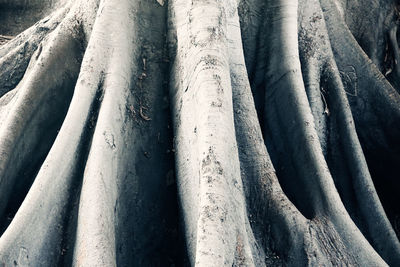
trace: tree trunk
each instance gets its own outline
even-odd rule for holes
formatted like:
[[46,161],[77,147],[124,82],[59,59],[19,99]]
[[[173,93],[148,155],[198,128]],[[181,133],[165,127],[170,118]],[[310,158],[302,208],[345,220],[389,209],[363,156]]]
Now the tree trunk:
[[400,209],[398,205],[400,148],[400,56],[397,33],[400,10],[397,1],[317,0],[78,0],[16,1],[0,0],[0,63],[0,265],[9,266],[184,266],[400,266]]

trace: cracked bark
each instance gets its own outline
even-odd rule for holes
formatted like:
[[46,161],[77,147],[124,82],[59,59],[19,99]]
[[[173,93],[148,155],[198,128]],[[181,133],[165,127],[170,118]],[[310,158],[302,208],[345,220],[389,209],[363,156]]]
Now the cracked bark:
[[[17,35],[0,48],[0,264],[28,266],[163,266],[167,265],[230,266],[338,266],[395,266],[400,264],[400,250],[398,226],[400,211],[396,203],[399,188],[397,164],[400,158],[400,100],[398,85],[397,3],[388,0],[368,1],[362,5],[357,1],[325,0],[242,0],[154,1],[146,0],[0,1],[2,25],[0,35]],[[369,4],[377,7],[373,11],[364,9]]]

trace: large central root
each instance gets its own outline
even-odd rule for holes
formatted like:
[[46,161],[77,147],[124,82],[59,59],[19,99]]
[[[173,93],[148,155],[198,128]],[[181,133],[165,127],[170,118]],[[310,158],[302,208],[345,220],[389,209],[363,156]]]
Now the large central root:
[[[393,221],[399,210],[387,204],[395,195],[385,194],[382,207],[372,177],[378,186],[378,192],[395,192],[399,184],[389,170],[395,170],[399,154],[400,97],[396,89],[396,65],[392,62],[393,74],[386,79],[381,73],[388,66],[381,46],[391,48],[394,61],[397,57],[396,27],[387,27],[383,23],[393,22],[393,14],[386,5],[379,14],[379,33],[362,36],[347,13],[357,3],[332,0],[281,0],[277,1],[247,0],[149,1],[77,0],[71,1],[0,47],[0,219],[2,235],[0,239],[0,264],[30,266],[164,266],[173,264],[206,266],[323,265],[395,266],[400,264],[400,245],[384,207]],[[365,28],[369,19],[359,24]],[[380,42],[387,32],[387,42]],[[380,159],[385,152],[388,160]]]

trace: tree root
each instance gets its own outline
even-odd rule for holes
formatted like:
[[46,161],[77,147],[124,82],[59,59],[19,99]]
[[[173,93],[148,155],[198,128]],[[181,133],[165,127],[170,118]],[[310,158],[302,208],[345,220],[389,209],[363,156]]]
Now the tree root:
[[[396,164],[400,158],[399,153],[400,145],[396,137],[400,132],[398,121],[400,118],[400,96],[379,71],[375,65],[371,62],[354,39],[343,21],[341,20],[335,5],[333,5],[327,1],[323,1],[321,6],[330,11],[325,13],[327,22],[328,31],[331,37],[339,41],[331,44],[338,67],[342,72],[349,72],[349,61],[352,65],[351,69],[353,78],[358,89],[358,96],[348,96],[358,136],[364,152],[368,165],[370,171],[381,200],[390,220],[394,222],[396,217],[400,212],[397,206],[392,204],[395,198],[399,185],[397,177]],[[351,83],[344,83],[346,91],[353,90]],[[347,43],[349,45],[344,46],[340,46],[337,42]],[[332,27],[334,25],[341,24],[337,27]]]
[[55,29],[59,24],[62,18],[68,10],[68,6],[60,10],[59,10],[50,16],[43,19],[7,43],[7,44],[0,47],[0,97],[2,96],[10,90],[15,88],[22,78],[33,54],[37,49],[45,37]]
[[6,44],[9,40],[13,39],[13,36],[0,35],[0,46]]
[[[152,1],[77,1],[38,23],[0,48],[0,93],[0,211],[4,232],[0,239],[0,265],[145,266],[175,265],[178,257],[189,257],[180,261],[181,265],[243,266],[288,265],[314,266],[319,265],[399,265],[399,243],[381,205],[371,177],[386,173],[376,167],[370,155],[377,151],[390,153],[388,166],[397,160],[400,111],[400,97],[358,45],[337,9],[340,4],[332,0],[287,0],[271,1],[251,0],[195,1],[173,0],[168,3]],[[178,251],[178,206],[181,212],[186,251]],[[170,127],[169,100],[172,105],[173,127]],[[370,56],[379,59],[379,53],[371,52]],[[177,205],[175,189],[180,197]],[[171,59],[166,57],[167,45]],[[367,131],[372,124],[375,132]],[[386,178],[397,185],[393,177]]]
[[[327,82],[323,74],[319,73],[322,69],[326,71],[330,70],[338,77],[338,71],[323,65],[315,66],[315,62],[322,63],[334,58],[329,50],[329,42],[324,24],[317,24],[324,21],[321,10],[311,10],[301,13],[299,41],[308,45],[300,45],[300,53],[302,61],[303,70],[300,69],[300,64],[295,62],[297,45],[295,40],[289,41],[296,33],[297,27],[290,28],[290,17],[288,9],[281,9],[283,20],[276,19],[272,16],[271,21],[276,22],[276,30],[285,26],[288,31],[293,28],[293,32],[289,33],[282,38],[275,37],[272,33],[269,42],[272,52],[269,56],[271,73],[266,73],[267,86],[265,118],[266,129],[265,133],[267,146],[270,150],[274,164],[277,169],[279,178],[284,190],[304,215],[311,220],[323,216],[332,222],[345,246],[349,248],[359,246],[353,242],[367,244],[360,232],[356,232],[352,221],[343,207],[335,188],[330,172],[332,159],[326,162],[323,155],[331,157],[326,149],[328,140],[330,141],[328,126],[335,120],[337,115],[331,109],[330,118],[323,111],[323,102],[314,95],[320,96],[319,88],[313,84],[321,82],[328,93],[327,104],[331,107],[339,105],[331,100],[333,92],[340,92],[341,85],[335,81],[331,87],[332,80]],[[341,135],[340,140],[348,140],[349,147],[345,151],[354,161],[351,168],[360,167],[356,172],[359,178],[353,177],[349,180],[362,180],[357,188],[362,185],[361,193],[365,190],[371,193],[374,189],[364,160],[353,129]],[[374,209],[383,221],[379,226],[393,237],[393,230],[388,222],[377,198],[368,198],[373,202],[365,205],[371,208],[375,205]],[[382,249],[383,242],[379,240],[373,241],[374,246],[390,263],[391,257],[381,252],[388,251],[398,247],[398,240],[394,237],[391,244],[391,248]],[[347,113],[347,119],[341,118],[339,124],[347,126],[353,124],[347,104],[339,104],[341,112]],[[274,55],[283,55],[293,62],[286,69],[284,64],[277,65],[278,58]],[[364,211],[363,221],[372,222],[373,218],[369,216],[371,211]],[[355,262],[367,262],[373,259],[358,257]],[[377,264],[383,264],[376,253],[373,257]],[[321,116],[325,121],[325,127],[315,126],[321,123]],[[304,83],[300,75],[302,71],[306,74]],[[350,240],[348,229],[353,229]],[[304,188],[303,194],[299,192],[298,188]],[[297,176],[297,180],[293,181],[292,176]],[[302,28],[307,35],[302,36]],[[308,89],[302,88],[303,84],[307,85]],[[276,8],[273,14],[279,14]],[[327,147],[336,147],[330,143]],[[307,92],[308,100],[303,93]],[[319,7],[315,2],[312,6]],[[277,40],[283,43],[273,43]],[[281,104],[286,100],[288,104]],[[314,129],[318,129],[318,136]],[[363,244],[364,250],[368,246]],[[371,230],[372,234],[377,230]],[[359,203],[360,207],[364,205]]]
[[[65,113],[79,69],[79,62],[75,58],[79,60],[80,54],[80,45],[74,38],[60,28],[50,38],[45,49],[41,55],[37,55],[37,60],[31,60],[28,73],[19,85],[18,91],[14,97],[18,97],[11,107],[9,107],[9,113],[2,125],[0,149],[4,159],[1,163],[0,171],[2,179],[1,194],[4,198],[0,210],[2,215],[4,211],[4,206],[7,202],[6,200],[12,191],[13,181],[20,170],[26,168],[31,160],[31,152],[37,148],[37,155],[45,155],[52,142],[48,143],[40,143],[44,140],[48,141],[53,139]],[[66,54],[73,55],[72,60],[62,62],[60,57]],[[46,125],[48,138],[43,139],[43,124]],[[42,87],[43,82],[47,84],[47,88]],[[52,113],[58,110],[57,117]],[[29,133],[30,138],[25,137]],[[48,72],[51,68],[53,73]]]

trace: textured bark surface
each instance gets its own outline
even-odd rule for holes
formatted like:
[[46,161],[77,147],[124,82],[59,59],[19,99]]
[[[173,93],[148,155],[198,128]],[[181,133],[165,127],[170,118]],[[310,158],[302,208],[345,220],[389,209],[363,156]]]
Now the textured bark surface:
[[14,1],[0,0],[0,266],[362,266],[400,266],[400,209],[398,204],[400,149],[400,80],[398,36],[399,4],[391,0],[194,0],[46,0]]

